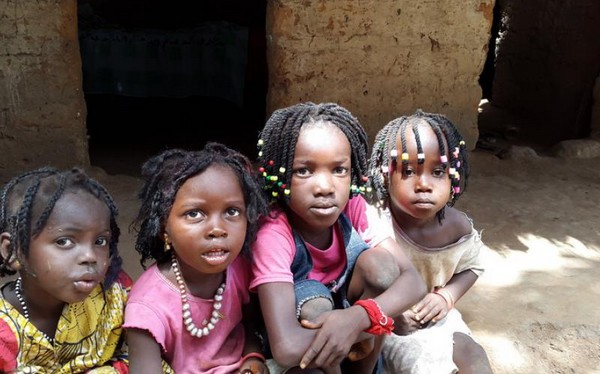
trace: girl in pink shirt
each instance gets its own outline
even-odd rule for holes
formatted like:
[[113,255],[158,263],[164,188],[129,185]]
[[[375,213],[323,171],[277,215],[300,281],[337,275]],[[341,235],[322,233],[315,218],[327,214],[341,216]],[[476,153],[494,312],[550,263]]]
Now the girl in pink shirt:
[[398,246],[392,237],[380,235],[375,213],[370,215],[368,206],[360,195],[367,180],[367,136],[360,123],[345,108],[333,103],[318,104],[302,103],[275,111],[260,134],[258,163],[265,192],[272,202],[272,213],[260,229],[253,251],[254,256],[252,289],[257,290],[265,322],[269,344],[278,369],[320,368],[328,372],[339,372],[340,366],[347,372],[371,373],[378,359],[383,336],[393,330],[393,317],[399,315],[425,294],[425,285],[406,256],[398,263],[387,249]]
[[133,286],[126,308],[124,327],[127,332],[131,373],[158,373],[172,369],[177,373],[269,373],[251,324],[256,320],[255,309],[258,305],[250,296],[248,290],[250,278],[249,247],[256,233],[259,217],[266,212],[266,204],[247,158],[239,153],[218,143],[210,143],[201,151],[167,150],[149,159],[141,168],[145,183],[140,193],[141,205],[135,224],[138,234],[136,244],[143,265],[146,259],[156,260],[140,277]]

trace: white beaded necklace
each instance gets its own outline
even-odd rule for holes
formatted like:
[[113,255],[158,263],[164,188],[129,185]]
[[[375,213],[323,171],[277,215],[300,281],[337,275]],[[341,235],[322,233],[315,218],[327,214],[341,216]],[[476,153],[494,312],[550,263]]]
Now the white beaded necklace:
[[172,252],[172,257],[171,266],[174,272],[180,291],[182,303],[182,318],[187,330],[192,336],[201,337],[209,335],[223,316],[219,311],[221,308],[222,295],[225,288],[225,281],[221,284],[214,295],[213,310],[209,321],[204,320],[201,327],[197,327],[193,322],[185,284],[184,280],[181,274],[175,254]]
[[[22,308],[23,312],[23,316],[29,321],[29,311],[24,298],[22,294],[22,283],[21,285],[22,280],[20,276],[16,281],[15,284],[15,293],[18,300]],[[52,344],[54,343],[54,339],[49,337],[47,334],[42,331],[38,329],[45,338]]]

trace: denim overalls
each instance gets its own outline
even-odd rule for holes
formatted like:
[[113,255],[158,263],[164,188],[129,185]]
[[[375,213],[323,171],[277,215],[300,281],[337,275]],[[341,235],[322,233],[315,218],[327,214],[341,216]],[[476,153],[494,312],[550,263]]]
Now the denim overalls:
[[346,296],[347,284],[352,274],[357,259],[360,254],[369,247],[360,237],[352,225],[348,217],[342,213],[337,221],[340,227],[346,251],[347,263],[344,271],[340,277],[329,284],[325,285],[316,280],[306,279],[313,267],[312,259],[306,246],[303,240],[298,233],[294,231],[294,236],[296,251],[291,268],[294,279],[294,286],[296,298],[296,316],[299,317],[301,308],[305,302],[318,297],[323,297],[331,301],[335,309],[342,309],[350,306]]

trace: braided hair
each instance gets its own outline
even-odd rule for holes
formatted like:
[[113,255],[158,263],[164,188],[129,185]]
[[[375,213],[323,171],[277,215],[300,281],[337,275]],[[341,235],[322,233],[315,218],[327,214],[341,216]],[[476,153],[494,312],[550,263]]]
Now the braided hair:
[[276,110],[267,121],[259,137],[258,146],[259,180],[271,203],[279,203],[282,207],[289,202],[289,198],[295,149],[300,132],[304,125],[320,122],[328,122],[336,126],[348,138],[351,149],[351,182],[350,197],[365,191],[367,164],[368,158],[367,154],[368,146],[366,132],[357,119],[346,109],[334,103],[324,103],[318,104],[307,102]]
[[246,156],[222,144],[215,142],[208,142],[202,151],[188,151],[180,149],[172,149],[164,151],[152,157],[142,165],[142,175],[144,183],[138,195],[141,205],[137,216],[132,225],[137,232],[137,237],[135,246],[141,257],[140,263],[145,268],[146,260],[154,259],[159,263],[163,263],[171,258],[169,253],[164,251],[164,241],[161,235],[174,202],[176,194],[180,188],[188,179],[200,174],[213,165],[222,165],[231,169],[237,177],[243,192],[248,223],[242,253],[250,257],[250,246],[255,237],[258,227],[260,217],[266,214],[268,206],[264,198],[250,162]]
[[[370,186],[373,192],[369,197],[372,203],[380,205],[387,204],[389,193],[387,184],[389,180],[388,176],[396,170],[397,158],[400,157],[402,166],[407,165],[409,160],[406,143],[406,131],[413,131],[417,148],[417,162],[421,165],[424,161],[424,157],[419,134],[417,130],[418,125],[423,122],[430,126],[436,136],[439,146],[442,167],[447,170],[451,183],[450,198],[446,206],[453,206],[460,196],[466,190],[468,178],[470,172],[468,158],[468,154],[465,143],[455,125],[446,117],[440,114],[424,112],[420,109],[410,116],[402,116],[391,121],[378,132],[373,147],[369,165]],[[437,217],[440,222],[444,219],[444,208],[437,213]],[[402,150],[396,150],[398,136],[400,136]]]
[[116,219],[118,211],[113,199],[104,186],[90,177],[81,168],[74,168],[62,171],[52,167],[45,167],[28,171],[11,179],[0,191],[0,232],[6,232],[10,234],[12,239],[9,245],[6,259],[0,254],[0,276],[12,275],[17,272],[11,268],[11,263],[16,259],[22,258],[27,259],[29,255],[29,248],[31,239],[37,236],[45,226],[58,200],[68,192],[85,191],[106,204],[110,212],[110,221],[111,239],[109,245],[110,262],[104,282],[104,288],[109,287],[117,277],[122,265],[122,259],[119,254],[117,246],[120,234]]

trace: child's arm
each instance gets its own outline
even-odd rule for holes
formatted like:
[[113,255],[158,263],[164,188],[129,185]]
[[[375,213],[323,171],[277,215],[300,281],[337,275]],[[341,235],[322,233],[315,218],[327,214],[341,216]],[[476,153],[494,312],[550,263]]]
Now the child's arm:
[[411,309],[414,311],[414,319],[421,324],[427,324],[430,320],[434,323],[444,318],[454,306],[455,302],[459,300],[473,285],[478,278],[477,274],[470,270],[466,270],[454,275],[444,287],[437,288],[434,292],[429,293]]
[[[344,359],[363,330],[369,327],[370,323],[366,312],[360,307],[356,307],[326,312],[322,317],[322,329],[307,329],[302,327],[296,317],[295,307],[296,303],[294,290],[292,283],[276,282],[259,285],[257,289],[271,349],[275,360],[281,365],[288,367],[298,366],[304,354],[312,347],[318,347],[317,351],[313,353],[311,358],[308,362],[312,362],[311,367],[326,367],[338,365]],[[320,339],[316,345],[313,341],[318,333]]]
[[160,345],[157,343],[149,332],[139,329],[131,328],[126,331],[127,342],[129,349],[129,372],[132,374],[140,373],[145,374],[150,374],[154,373],[161,374],[163,373],[162,367],[161,350]]
[[257,295],[253,293],[250,293],[250,302],[244,306],[243,313],[243,321],[245,332],[245,343],[242,355],[242,363],[239,370],[240,373],[245,373],[249,372],[255,374],[268,373],[268,369],[266,365],[261,342],[256,334],[260,325],[257,322],[261,320]]
[[[403,312],[423,297],[426,293],[426,286],[407,256],[401,251],[397,243],[392,238],[387,238],[368,251],[381,251],[386,253],[378,258],[390,258],[389,251],[395,255],[400,273],[389,288],[379,295],[373,298],[379,307],[381,313],[391,318],[400,316]],[[312,362],[322,362],[338,364],[340,363],[324,357],[338,344],[340,338],[347,334],[350,345],[357,340],[361,340],[365,338],[364,330],[374,327],[367,312],[362,306],[355,305],[349,308],[335,311],[343,317],[335,316],[349,322],[349,326],[343,325],[331,318],[318,318],[315,325],[321,325],[316,337],[301,360],[303,365]],[[346,328],[350,331],[339,331]],[[386,264],[381,264],[380,270]]]

